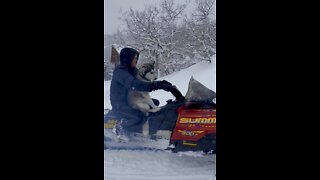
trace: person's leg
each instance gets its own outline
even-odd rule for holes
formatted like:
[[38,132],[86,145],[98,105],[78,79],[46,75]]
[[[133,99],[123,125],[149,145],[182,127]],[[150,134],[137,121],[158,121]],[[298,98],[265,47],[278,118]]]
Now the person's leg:
[[125,109],[124,109],[120,112],[119,113],[122,118],[121,127],[125,130],[131,132],[137,132],[141,133],[142,131],[142,127],[145,121],[144,114],[138,110],[133,109],[129,107]]

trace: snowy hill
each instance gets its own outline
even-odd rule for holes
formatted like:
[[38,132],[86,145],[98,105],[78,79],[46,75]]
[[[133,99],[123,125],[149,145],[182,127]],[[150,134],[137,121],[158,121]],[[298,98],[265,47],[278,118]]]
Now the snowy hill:
[[[204,155],[200,152],[193,152],[175,153],[163,151],[133,150],[105,150],[104,155],[104,165],[105,169],[104,178],[106,180],[215,180],[216,166],[216,155]],[[177,87],[184,96],[186,94],[190,77],[193,76],[198,81],[210,89],[216,92],[216,80],[215,76],[216,68],[216,62],[214,57],[212,63],[202,62],[194,65],[188,68],[164,77],[158,80],[166,80],[177,86]],[[161,90],[150,93],[152,97],[160,100],[160,106],[165,105],[167,99],[174,99],[171,93]],[[110,81],[105,81],[105,108],[111,109],[110,100]]]

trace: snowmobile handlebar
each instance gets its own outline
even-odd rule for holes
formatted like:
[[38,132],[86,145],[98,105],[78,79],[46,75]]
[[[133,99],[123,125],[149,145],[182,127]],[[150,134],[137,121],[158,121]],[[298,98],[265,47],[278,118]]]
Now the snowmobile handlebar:
[[177,101],[181,101],[184,100],[184,96],[182,94],[177,88],[177,87],[173,85],[172,87],[171,85],[170,91],[175,97]]

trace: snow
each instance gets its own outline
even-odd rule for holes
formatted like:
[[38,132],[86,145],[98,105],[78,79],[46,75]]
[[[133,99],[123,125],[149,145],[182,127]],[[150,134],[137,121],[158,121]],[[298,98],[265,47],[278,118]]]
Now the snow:
[[105,150],[105,160],[104,164],[105,168],[105,180],[211,180],[215,179],[215,155],[209,155],[198,157],[184,155],[180,156],[176,154],[169,152],[138,151],[118,150]]
[[[214,91],[216,91],[216,86],[215,81],[216,83],[215,74],[216,70],[215,65],[215,57],[212,63],[205,61],[204,61],[185,69],[180,71],[158,79],[161,80],[166,80],[170,82],[178,88],[183,95],[186,95],[188,88],[188,84],[191,77],[192,76],[198,81],[210,89]],[[151,97],[159,99],[160,103],[160,107],[161,106],[165,105],[167,100],[170,99],[174,99],[174,96],[169,92],[167,92],[159,90],[160,91],[155,91],[150,93]]]
[[[201,152],[184,152],[174,153],[167,151],[135,150],[105,150],[104,155],[104,166],[105,170],[104,177],[105,180],[196,180],[215,180],[216,168],[216,155],[205,155]],[[204,61],[185,69],[167,76],[161,78],[158,80],[166,80],[177,86],[177,87],[184,96],[187,92],[189,80],[192,76],[198,81],[210,89],[216,92],[216,80],[215,76],[216,72],[216,61],[214,56],[211,63]],[[168,99],[174,99],[174,97],[171,93],[160,90],[151,93],[151,97],[158,99],[160,102],[160,106],[164,106]],[[110,81],[105,81],[105,109],[111,109],[110,100]]]

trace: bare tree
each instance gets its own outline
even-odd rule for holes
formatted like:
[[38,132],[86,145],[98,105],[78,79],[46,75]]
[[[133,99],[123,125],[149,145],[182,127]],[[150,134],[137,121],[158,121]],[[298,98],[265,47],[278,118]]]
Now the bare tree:
[[215,15],[215,0],[196,0],[197,6],[194,13],[192,13],[192,17],[190,19],[186,19],[186,24],[188,25],[188,29],[190,33],[190,47],[197,49],[197,53],[198,57],[208,61],[211,62],[211,58],[210,57],[216,53],[216,21],[214,17]]
[[[175,71],[174,66],[176,60],[173,57],[179,52],[175,50],[178,39],[177,37],[180,32],[177,27],[179,19],[182,15],[184,8],[185,10],[186,5],[175,4],[173,0],[163,0],[159,8],[152,6],[147,7],[142,11],[135,11],[131,9],[128,12],[124,13],[122,20],[126,23],[128,37],[127,42],[128,40],[129,45],[138,47],[139,49],[144,51],[144,60],[155,61],[156,63],[156,68],[160,70],[158,76],[165,75],[171,73]],[[161,63],[161,69],[159,66]]]
[[155,61],[158,72],[158,76],[163,76],[187,67],[202,60],[211,61],[211,56],[216,53],[216,32],[215,9],[215,0],[196,0],[196,7],[189,18],[184,12],[187,4],[178,4],[173,0],[163,0],[159,7],[153,6],[146,7],[141,11],[135,11],[131,9],[123,13],[121,20],[126,23],[126,27],[122,32],[118,31],[115,35],[116,42],[119,44],[136,48],[141,51],[140,62]]

